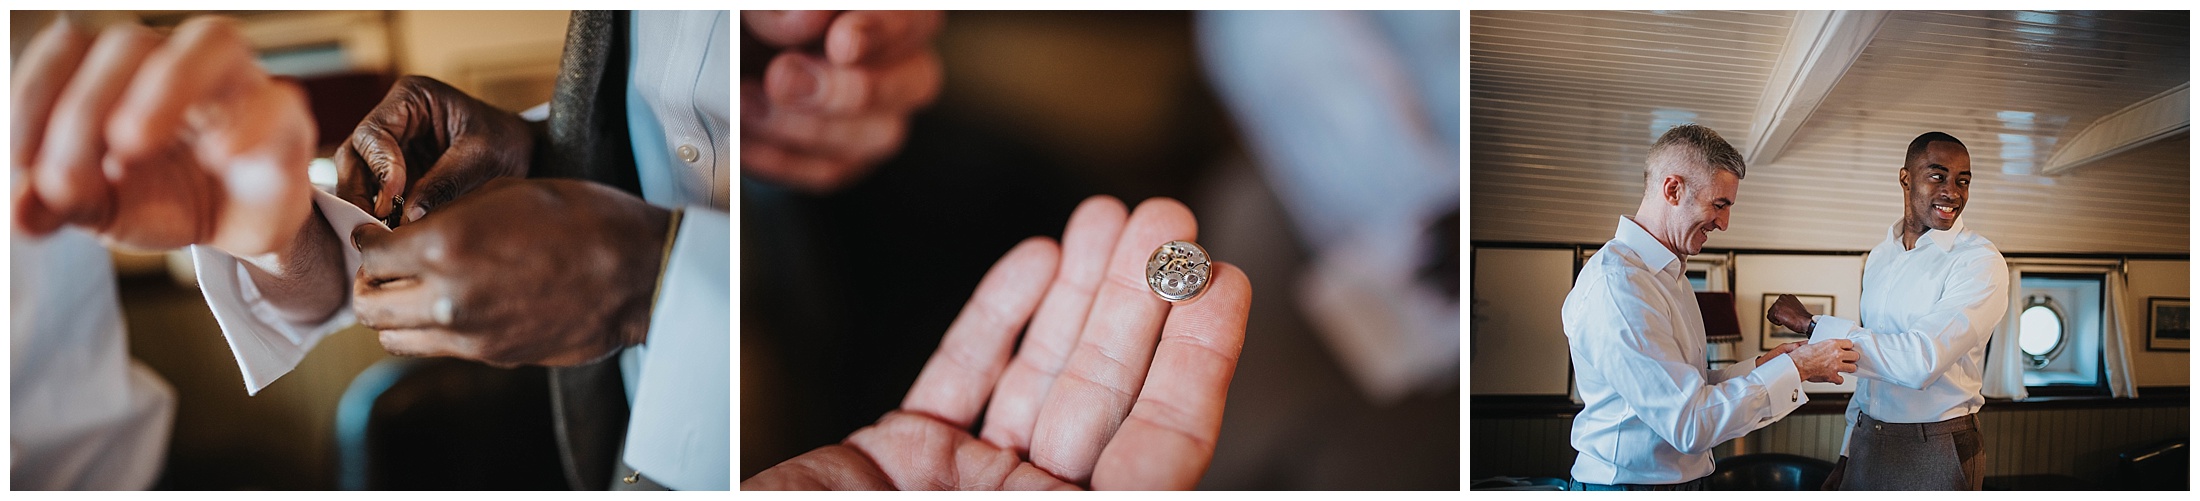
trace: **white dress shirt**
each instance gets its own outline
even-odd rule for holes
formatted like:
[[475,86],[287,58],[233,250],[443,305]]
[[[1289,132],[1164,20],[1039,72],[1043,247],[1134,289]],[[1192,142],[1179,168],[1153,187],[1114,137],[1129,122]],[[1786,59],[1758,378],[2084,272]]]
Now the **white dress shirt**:
[[[1830,315],[1817,315],[1811,342],[1848,338],[1861,353],[1856,376],[1861,377],[1845,415],[1852,431],[1859,411],[1889,423],[1932,423],[1977,412],[1985,401],[1981,391],[1985,352],[1992,333],[2007,312],[2008,276],[2006,262],[1993,243],[1965,227],[1960,218],[1949,231],[1928,230],[1906,251],[1901,244],[1899,231],[1891,226],[1887,238],[1870,251],[1865,264],[1861,300],[1862,324]],[[1843,453],[1849,440],[1844,434]]]
[[1710,448],[1775,422],[1807,401],[1795,363],[1784,353],[1761,367],[1747,359],[1715,373],[1707,370],[1703,321],[1682,261],[1629,217],[1622,216],[1613,239],[1585,263],[1561,310],[1578,392],[1585,406],[1572,423],[1571,443],[1579,453],[1570,473],[1576,481],[1603,484],[1675,484],[1707,476],[1715,471]]
[[1420,388],[1457,385],[1460,358],[1460,302],[1439,289],[1417,283],[1434,235],[1424,231],[1435,220],[1460,206],[1460,14],[1455,11],[1200,11],[1195,16],[1202,66],[1228,111],[1310,257],[1294,299],[1363,394],[1379,405],[1399,401]]
[[18,232],[11,235],[10,453],[12,490],[130,490],[151,488],[163,469],[175,407],[174,390],[154,372],[130,357],[110,254],[91,234],[69,227],[44,238],[29,238]]
[[[627,110],[641,188],[647,201],[663,207],[686,207],[652,315],[647,344],[639,348],[640,371],[625,370],[632,410],[621,460],[656,483],[675,490],[729,490],[731,485],[730,436],[731,286],[729,196],[731,184],[730,138],[730,12],[719,11],[633,11]],[[622,370],[633,366],[628,359],[622,358]]]
[[[724,490],[730,488],[730,220],[726,213],[730,186],[729,74],[730,22],[728,11],[635,11],[631,22],[628,117],[643,197],[655,206],[685,209],[653,308],[646,344],[623,351],[619,358],[631,409],[622,461],[658,484],[678,490]],[[255,393],[292,369],[321,338],[355,323],[349,296],[330,319],[308,323],[285,322],[261,297],[239,259],[208,247],[191,247],[203,291],[239,363],[249,393]],[[341,241],[347,277],[356,274],[360,255],[351,242],[351,228],[380,221],[335,196],[316,190],[314,201]]]

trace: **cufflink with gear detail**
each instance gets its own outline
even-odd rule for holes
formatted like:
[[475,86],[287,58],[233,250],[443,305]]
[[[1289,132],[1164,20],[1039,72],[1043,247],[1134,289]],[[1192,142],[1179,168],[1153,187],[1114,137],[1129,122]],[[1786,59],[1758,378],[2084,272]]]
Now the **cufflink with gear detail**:
[[1207,252],[1197,244],[1187,241],[1178,240],[1166,243],[1157,248],[1149,258],[1146,278],[1150,289],[1164,300],[1173,303],[1188,301],[1203,293],[1210,281],[1211,263]]

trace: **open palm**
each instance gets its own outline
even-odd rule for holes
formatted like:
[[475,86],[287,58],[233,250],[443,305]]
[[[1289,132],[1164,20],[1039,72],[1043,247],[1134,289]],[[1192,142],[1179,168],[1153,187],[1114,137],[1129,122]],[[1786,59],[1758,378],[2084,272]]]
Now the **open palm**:
[[[1170,304],[1148,290],[1143,279],[1146,257],[1164,242],[1196,239],[1197,223],[1187,207],[1163,197],[1144,202],[1128,217],[1121,201],[1098,195],[1083,202],[1071,216],[1061,246],[1044,237],[1029,238],[1012,249],[987,272],[898,409],[843,441],[788,460],[742,482],[744,489],[1179,489],[1194,487],[1214,455],[1227,391],[1243,343],[1252,290],[1240,269],[1217,260],[1208,291],[1189,302]],[[987,417],[977,434],[971,433],[981,412]]]

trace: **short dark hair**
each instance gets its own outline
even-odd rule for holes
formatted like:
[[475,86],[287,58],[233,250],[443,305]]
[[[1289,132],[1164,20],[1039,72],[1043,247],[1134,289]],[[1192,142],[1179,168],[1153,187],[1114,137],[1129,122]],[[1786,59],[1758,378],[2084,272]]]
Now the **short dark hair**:
[[1962,142],[1953,136],[1943,132],[1934,131],[1922,134],[1916,137],[1908,146],[1902,167],[1907,168],[1919,161],[1925,154],[1929,144],[1935,142],[1946,142],[1953,143],[1960,147],[1964,146]]
[[1738,180],[1746,176],[1746,166],[1743,157],[1714,130],[1694,123],[1672,126],[1655,141],[1646,157],[1645,173],[1647,178],[1660,176],[1659,167],[1661,163],[1679,161],[1690,167],[1704,167],[1703,175],[1687,175],[1691,186],[1702,186],[1698,183],[1709,181],[1709,169],[1724,170],[1734,174]]

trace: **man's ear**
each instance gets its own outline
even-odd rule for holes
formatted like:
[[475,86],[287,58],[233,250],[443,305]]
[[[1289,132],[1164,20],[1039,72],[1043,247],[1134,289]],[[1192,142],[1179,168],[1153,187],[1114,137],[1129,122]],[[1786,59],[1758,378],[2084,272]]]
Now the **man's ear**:
[[1661,196],[1668,205],[1680,205],[1685,195],[1686,181],[1680,174],[1669,174],[1661,179]]
[[1898,183],[1906,194],[1910,187],[1910,169],[1906,166],[1898,170]]

